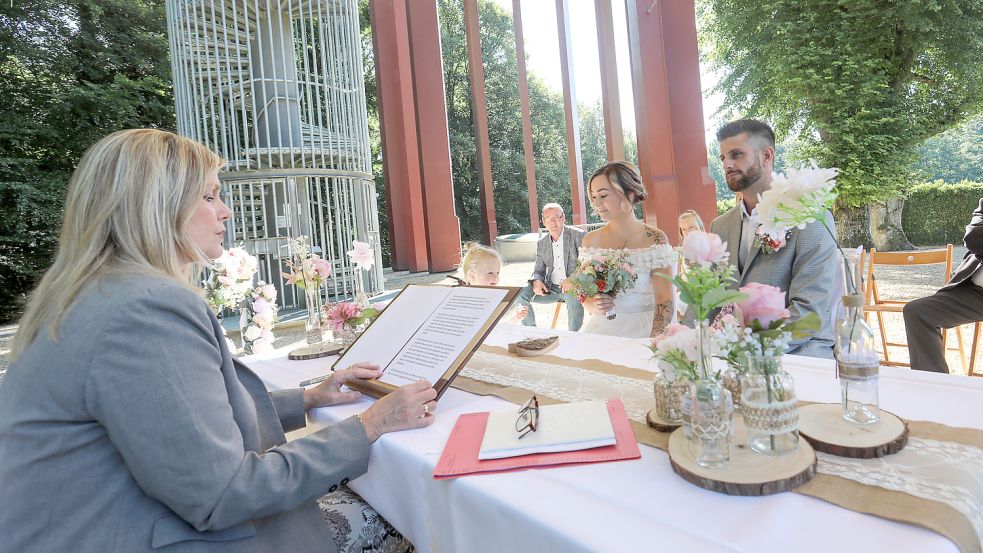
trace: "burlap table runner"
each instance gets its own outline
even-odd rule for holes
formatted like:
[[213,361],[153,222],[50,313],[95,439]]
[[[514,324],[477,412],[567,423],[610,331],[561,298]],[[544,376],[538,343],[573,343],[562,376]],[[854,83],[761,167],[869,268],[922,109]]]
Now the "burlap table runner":
[[[951,539],[963,553],[983,553],[983,430],[956,428],[929,422],[909,421],[909,441],[905,449],[894,455],[872,460],[850,459],[819,453],[817,475],[813,480],[795,491],[856,511],[927,528]],[[532,358],[518,358],[499,346],[483,346],[454,381],[453,386],[478,395],[493,395],[521,405],[534,392],[543,404],[619,397],[623,402],[638,442],[667,451],[669,435],[647,427],[645,416],[654,403],[651,372],[596,360],[577,361],[548,355]]]

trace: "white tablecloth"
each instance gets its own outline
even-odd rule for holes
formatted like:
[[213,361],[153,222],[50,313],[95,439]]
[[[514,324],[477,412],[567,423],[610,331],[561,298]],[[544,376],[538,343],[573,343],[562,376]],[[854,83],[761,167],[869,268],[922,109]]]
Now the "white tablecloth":
[[[853,512],[817,499],[793,493],[756,498],[727,496],[694,487],[673,473],[665,452],[643,445],[641,460],[493,474],[435,481],[431,474],[457,417],[463,413],[507,409],[513,405],[495,397],[482,397],[451,388],[440,399],[435,423],[429,428],[384,435],[373,447],[368,473],[349,484],[423,552],[585,551],[740,551],[744,552],[833,551],[852,550],[906,552],[957,551],[953,543],[929,530]],[[881,407],[908,419],[936,421],[953,426],[983,428],[983,379],[883,367],[880,379]],[[551,354],[572,359],[600,358],[630,367],[651,368],[644,341],[500,324],[485,343],[501,346],[526,336],[561,334],[561,345]],[[803,400],[838,402],[840,390],[830,361],[786,355],[783,366],[794,376],[798,395]],[[286,350],[245,360],[273,390],[297,386],[301,380],[325,373],[332,360],[287,361]],[[366,409],[369,399],[354,404],[317,409],[309,413],[309,425],[326,425]]]

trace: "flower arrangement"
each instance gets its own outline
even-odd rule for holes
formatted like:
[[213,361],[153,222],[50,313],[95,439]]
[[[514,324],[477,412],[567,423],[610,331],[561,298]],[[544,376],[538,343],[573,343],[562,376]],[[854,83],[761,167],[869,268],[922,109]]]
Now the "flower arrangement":
[[807,337],[820,328],[820,319],[816,313],[811,312],[793,322],[789,321],[791,314],[785,306],[785,293],[779,288],[758,283],[751,283],[738,290],[745,296],[734,304],[732,309],[718,317],[713,326],[718,357],[725,360],[742,374],[746,374],[749,368],[747,359],[757,356],[774,357],[783,354],[791,340]]
[[363,307],[357,303],[351,302],[341,302],[325,306],[325,316],[333,331],[341,331],[345,329],[353,329],[358,326],[369,323],[373,320],[380,314],[382,307],[378,305]]
[[712,341],[701,345],[700,340],[700,329],[691,328],[674,322],[666,328],[665,332],[652,338],[650,348],[666,381],[673,382],[678,378],[683,378],[694,383],[701,378],[701,360],[703,348],[708,345],[710,352],[715,352],[717,348]]
[[278,319],[278,309],[276,304],[277,292],[273,285],[260,281],[249,291],[242,303],[240,318],[240,329],[244,347],[249,353],[264,353],[272,350],[274,341],[273,328]]
[[359,268],[365,271],[371,270],[375,261],[375,252],[369,243],[353,240],[352,243],[352,249],[347,252],[349,259]]
[[[634,287],[637,279],[637,274],[628,262],[626,253],[587,259],[580,263],[573,273],[563,283],[561,287],[565,292],[575,294],[581,303],[602,293],[608,294],[613,297],[619,293]],[[612,311],[608,312],[607,319],[613,319],[618,315]]]
[[212,262],[210,266],[211,271],[209,277],[203,281],[204,296],[210,308],[216,313],[225,308],[235,309],[252,287],[253,277],[257,270],[258,262],[256,257],[251,255],[241,247],[236,247],[223,252],[222,256]]
[[820,168],[813,159],[809,167],[791,168],[784,174],[775,174],[772,183],[772,188],[760,195],[757,211],[759,225],[755,231],[757,241],[763,253],[772,253],[784,247],[792,228],[802,229],[808,224],[819,220],[826,226],[825,214],[832,206],[837,196],[835,192],[837,169]]
[[332,274],[332,264],[311,251],[306,236],[302,235],[291,241],[293,259],[284,261],[290,272],[282,272],[288,284],[292,284],[302,289],[312,286],[316,288],[321,286],[324,281]]

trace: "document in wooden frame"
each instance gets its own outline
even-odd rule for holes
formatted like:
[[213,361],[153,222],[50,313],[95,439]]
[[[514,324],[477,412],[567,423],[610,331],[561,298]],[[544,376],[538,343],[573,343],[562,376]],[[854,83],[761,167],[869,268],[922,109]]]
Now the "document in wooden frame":
[[347,367],[357,362],[366,362],[380,365],[384,374],[377,380],[350,382],[349,387],[375,397],[381,397],[403,385],[423,379],[432,382],[438,398],[471,357],[500,318],[505,314],[521,289],[513,287],[408,285],[396,296],[379,316],[332,366],[332,370]]

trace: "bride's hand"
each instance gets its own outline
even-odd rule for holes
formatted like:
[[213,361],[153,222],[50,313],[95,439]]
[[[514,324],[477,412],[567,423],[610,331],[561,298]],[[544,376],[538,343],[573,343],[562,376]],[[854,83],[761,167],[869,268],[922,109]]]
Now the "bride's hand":
[[593,303],[596,311],[601,314],[606,314],[614,308],[614,298],[609,295],[601,293],[596,295],[593,299]]

